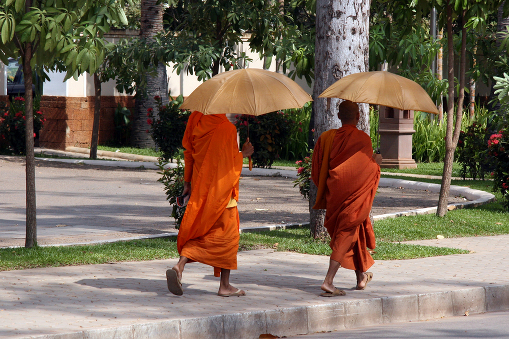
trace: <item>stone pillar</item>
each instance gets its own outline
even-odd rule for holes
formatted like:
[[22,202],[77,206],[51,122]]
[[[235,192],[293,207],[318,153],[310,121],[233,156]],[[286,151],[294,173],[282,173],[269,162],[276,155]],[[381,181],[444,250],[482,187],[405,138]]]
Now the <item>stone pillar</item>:
[[412,136],[415,131],[413,128],[414,116],[413,110],[403,110],[395,109],[390,107],[380,106],[379,111],[379,118],[380,152],[383,158],[381,168],[396,168],[400,169],[411,168],[417,168],[416,162],[412,158]]

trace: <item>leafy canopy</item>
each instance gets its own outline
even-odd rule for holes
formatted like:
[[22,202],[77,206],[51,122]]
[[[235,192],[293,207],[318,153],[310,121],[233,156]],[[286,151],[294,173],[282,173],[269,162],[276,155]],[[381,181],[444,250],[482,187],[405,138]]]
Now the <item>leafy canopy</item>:
[[126,1],[131,3],[131,0],[26,0],[6,0],[0,7],[0,30],[1,34],[0,57],[3,63],[8,63],[8,57],[16,58],[23,57],[28,51],[26,47],[30,46],[31,54],[31,66],[43,67],[47,70],[56,68],[66,72],[66,79],[72,77],[77,78],[80,73],[87,72],[93,75],[105,57],[105,51],[109,46],[103,38],[105,33],[109,31],[111,26],[120,24],[127,25],[127,20],[123,9]]

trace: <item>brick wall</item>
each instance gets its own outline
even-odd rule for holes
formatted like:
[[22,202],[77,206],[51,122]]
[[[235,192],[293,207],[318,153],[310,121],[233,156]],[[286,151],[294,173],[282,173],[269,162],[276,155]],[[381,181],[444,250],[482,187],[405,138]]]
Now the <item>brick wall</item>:
[[[40,107],[44,114],[46,121],[43,128],[40,132],[39,139],[39,146],[47,148],[64,150],[67,146],[84,147],[90,147],[92,132],[94,109],[94,97],[70,97],[42,96]],[[114,137],[114,114],[118,103],[134,111],[134,98],[125,96],[113,97],[115,96],[103,96],[101,99],[101,111],[99,129],[99,144],[103,144],[110,140]]]

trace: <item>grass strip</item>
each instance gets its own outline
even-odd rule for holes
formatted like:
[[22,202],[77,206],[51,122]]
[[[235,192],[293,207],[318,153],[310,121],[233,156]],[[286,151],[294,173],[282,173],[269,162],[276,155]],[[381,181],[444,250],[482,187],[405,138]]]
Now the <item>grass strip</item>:
[[[423,175],[443,176],[443,170],[444,162],[433,162],[431,163],[423,162],[421,163],[417,163],[417,168],[413,169],[408,169],[386,168],[381,168],[381,172],[414,174]],[[461,163],[453,162],[452,177],[460,177]]]
[[98,150],[114,152],[118,151],[122,153],[132,154],[146,156],[160,157],[163,153],[159,151],[155,151],[155,149],[151,148],[145,148],[123,147],[118,147],[102,146],[98,146]]
[[[92,245],[22,248],[10,248],[0,249],[0,271],[45,267],[53,267],[77,265],[100,264],[115,262],[158,260],[178,257],[176,238],[157,238]],[[311,254],[328,256],[331,252],[328,243],[312,239],[309,234],[309,228],[268,231],[257,233],[241,233],[239,251],[266,248],[271,248],[281,251],[291,251],[306,254]],[[466,251],[457,249],[433,247],[383,242],[379,242],[372,256],[377,260],[409,259],[452,254],[469,253]]]
[[[434,214],[411,216],[380,220],[375,223],[374,228],[378,240],[395,242],[400,241],[430,239],[436,239],[437,235],[442,235],[447,238],[458,237],[483,236],[488,236],[504,234],[509,234],[509,215],[500,202],[503,198],[500,192],[492,192],[492,182],[479,180],[452,180],[451,185],[463,186],[492,193],[496,196],[497,201],[473,208],[468,208],[449,211],[444,217],[439,217]],[[440,184],[440,180],[434,179],[410,178],[406,177],[405,180],[410,180]]]
[[[241,233],[240,250],[249,250],[265,248],[272,248],[278,251],[288,251],[306,254],[329,256],[331,252],[328,242],[319,241],[312,238],[309,233],[309,228],[299,228],[295,229],[279,230],[251,233]],[[464,254],[469,251],[459,249],[440,247],[436,247],[394,243],[383,241],[377,241],[377,246],[372,255],[375,260],[392,260],[409,259],[456,254]]]

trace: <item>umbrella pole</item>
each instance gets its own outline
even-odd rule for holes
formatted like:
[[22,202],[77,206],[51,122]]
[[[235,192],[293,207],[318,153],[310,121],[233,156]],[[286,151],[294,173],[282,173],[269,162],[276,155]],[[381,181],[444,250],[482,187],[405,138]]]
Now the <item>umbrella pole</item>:
[[[249,161],[249,170],[252,171],[253,164],[252,166],[252,160],[251,156],[248,157]],[[249,120],[246,121],[248,122],[247,129],[247,141],[249,141]]]

